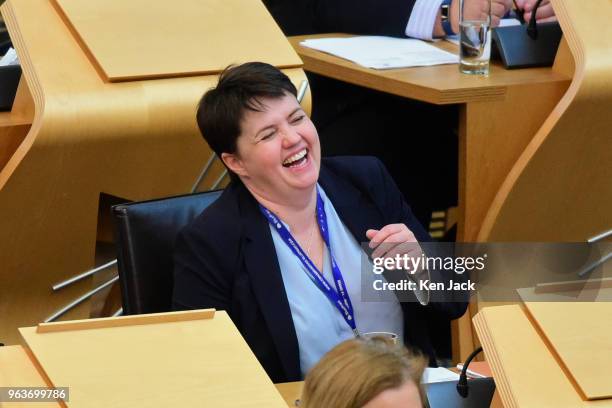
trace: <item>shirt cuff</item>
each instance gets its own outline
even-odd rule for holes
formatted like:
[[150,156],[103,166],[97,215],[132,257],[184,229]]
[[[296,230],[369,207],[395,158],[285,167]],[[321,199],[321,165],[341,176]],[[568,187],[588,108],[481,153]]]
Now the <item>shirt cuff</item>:
[[423,306],[427,306],[430,300],[430,296],[429,289],[420,290],[419,280],[420,281],[424,279],[424,273],[428,274],[426,280],[431,281],[431,275],[429,269],[425,269],[420,271],[415,274],[408,274],[409,279],[416,283],[416,289],[413,291],[418,302]]
[[440,9],[443,0],[417,0],[415,4],[405,30],[406,36],[425,40],[433,40],[433,31],[437,15]]

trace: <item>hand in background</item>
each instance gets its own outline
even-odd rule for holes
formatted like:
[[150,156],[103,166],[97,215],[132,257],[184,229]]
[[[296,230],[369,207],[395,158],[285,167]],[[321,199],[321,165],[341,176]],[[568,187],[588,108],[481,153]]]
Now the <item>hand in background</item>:
[[[544,22],[557,21],[554,11],[550,2],[550,0],[543,0],[538,8],[536,12],[536,22]],[[530,21],[533,10],[537,1],[538,0],[516,0],[517,7],[522,10],[524,10],[524,18],[526,22]]]
[[[500,21],[512,7],[512,0],[464,0],[464,20],[486,20],[490,2],[491,24],[492,28],[498,26]],[[458,32],[459,16],[459,0],[453,0],[451,7],[451,17],[454,32]]]

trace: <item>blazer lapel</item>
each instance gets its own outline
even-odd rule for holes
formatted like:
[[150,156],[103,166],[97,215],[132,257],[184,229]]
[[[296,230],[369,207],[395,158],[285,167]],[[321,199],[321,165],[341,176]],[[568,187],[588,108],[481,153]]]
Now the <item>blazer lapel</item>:
[[355,238],[360,244],[367,241],[366,232],[369,229],[381,229],[384,225],[384,216],[368,197],[348,182],[338,177],[322,165],[320,173],[319,182],[325,191],[341,219],[351,232]]
[[268,223],[260,212],[256,202],[244,187],[241,196],[241,214],[245,231],[246,240],[244,250],[245,262],[254,293],[275,346],[287,378],[301,378],[301,373],[299,359],[299,350],[297,338],[283,281]]

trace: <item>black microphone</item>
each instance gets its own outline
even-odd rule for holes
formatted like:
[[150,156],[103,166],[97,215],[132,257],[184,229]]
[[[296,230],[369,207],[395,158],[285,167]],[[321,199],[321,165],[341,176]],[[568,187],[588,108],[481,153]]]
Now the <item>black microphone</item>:
[[543,0],[537,0],[537,1],[532,12],[530,20],[527,29],[527,34],[534,40],[536,40],[538,36],[538,32],[536,18],[536,13],[542,1]]
[[460,377],[457,384],[457,391],[461,397],[466,398],[468,397],[469,391],[467,375],[467,370],[469,365],[473,359],[476,355],[483,351],[482,347],[479,347],[472,352],[464,363],[461,372]]

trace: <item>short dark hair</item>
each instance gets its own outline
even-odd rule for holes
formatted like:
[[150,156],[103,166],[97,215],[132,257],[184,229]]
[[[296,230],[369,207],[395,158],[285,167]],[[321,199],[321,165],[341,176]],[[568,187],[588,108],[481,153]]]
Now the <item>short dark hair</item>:
[[204,138],[215,153],[220,157],[222,153],[236,153],[236,142],[241,132],[240,123],[246,110],[263,111],[262,98],[280,98],[288,93],[297,96],[297,90],[288,77],[278,69],[270,64],[259,62],[251,62],[227,67],[221,74],[217,86],[207,91],[199,102],[196,115],[198,126]]

